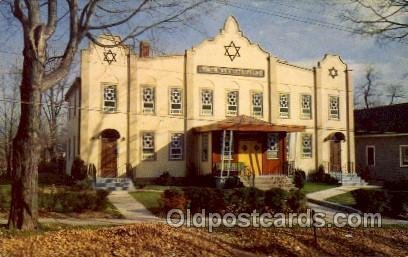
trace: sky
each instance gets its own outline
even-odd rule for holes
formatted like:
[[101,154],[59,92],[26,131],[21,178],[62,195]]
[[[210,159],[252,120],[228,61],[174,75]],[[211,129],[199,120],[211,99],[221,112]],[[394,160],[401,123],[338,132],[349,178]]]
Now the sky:
[[[364,71],[369,64],[374,67],[380,85],[377,90],[376,95],[384,95],[384,89],[387,84],[402,84],[408,93],[408,85],[404,77],[408,72],[408,44],[396,42],[378,43],[376,39],[355,34],[342,30],[351,28],[352,24],[347,24],[339,18],[341,10],[346,6],[345,1],[299,0],[287,0],[283,1],[275,0],[231,0],[228,6],[218,1],[205,13],[196,10],[194,14],[195,18],[191,21],[180,23],[176,28],[169,31],[156,31],[142,35],[139,39],[151,39],[151,35],[154,34],[153,48],[169,54],[176,53],[182,53],[187,49],[198,44],[206,38],[215,36],[222,27],[226,18],[231,15],[236,17],[245,36],[273,55],[292,63],[310,67],[317,65],[318,61],[322,59],[325,53],[339,54],[353,72],[354,87],[356,88],[364,82]],[[18,25],[8,23],[0,18],[0,31],[3,35],[0,39],[0,67],[3,74],[10,68],[10,63],[20,56],[10,53],[20,53],[22,41]],[[74,67],[72,73],[77,73],[79,69]],[[321,23],[333,24],[329,26],[322,26]],[[83,42],[82,47],[86,46],[87,42]],[[408,102],[408,98],[402,101]]]

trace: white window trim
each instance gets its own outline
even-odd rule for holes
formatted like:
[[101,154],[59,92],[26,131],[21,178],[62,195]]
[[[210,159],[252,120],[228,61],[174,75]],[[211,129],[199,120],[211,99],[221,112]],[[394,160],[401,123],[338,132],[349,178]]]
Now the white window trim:
[[[226,116],[232,117],[234,116],[238,116],[239,114],[239,90],[237,89],[228,89],[226,92],[225,96],[226,110]],[[236,110],[235,112],[231,112],[228,108],[230,106],[228,102],[228,94],[231,92],[236,92]]]
[[[264,110],[263,106],[264,102],[264,96],[262,91],[252,91],[250,92],[251,100],[251,115],[254,117],[262,118],[264,114]],[[253,98],[255,94],[260,94],[261,96],[261,103],[262,101],[260,108],[261,106],[261,109],[260,114],[255,114],[254,107],[255,107],[253,103]]]
[[[143,85],[141,88],[141,99],[142,107],[141,105],[142,113],[145,114],[155,114],[156,112],[156,87],[151,85]],[[145,88],[152,88],[153,90],[153,107],[152,109],[148,108],[145,109],[144,104],[144,92],[143,92]]]
[[[374,145],[366,145],[365,152],[366,161],[366,165],[369,167],[375,167],[376,165],[376,150]],[[369,162],[368,153],[368,149],[371,148],[373,149],[373,161],[374,161],[373,165],[369,165],[368,160]]]
[[[183,115],[184,103],[184,93],[182,88],[181,87],[173,86],[175,87],[170,87],[168,92],[169,96],[168,98],[169,104],[169,114],[172,115]],[[171,97],[172,99],[171,91],[175,89],[180,90],[181,98],[181,105],[180,109],[172,109],[172,102]],[[178,110],[177,111],[177,112],[174,111]]]
[[[291,102],[290,95],[291,94],[287,93],[281,92],[283,93],[279,93],[278,103],[279,105],[279,117],[282,119],[290,119],[290,112]],[[284,96],[282,95],[287,95],[288,107],[287,106],[288,111],[286,112],[281,112],[281,108],[282,108],[280,104],[280,100],[281,96]]]
[[[329,120],[339,121],[340,119],[340,96],[338,95],[329,95],[328,102],[328,112]],[[337,117],[333,117],[331,113],[331,103],[330,101],[332,97],[336,97],[337,99],[338,106],[337,111]]]
[[[117,112],[118,104],[118,88],[117,84],[111,83],[102,83],[102,109],[104,113],[115,113]],[[105,107],[105,88],[111,86],[113,86],[115,89],[115,102],[114,100],[115,106],[113,107]],[[109,108],[113,108],[115,110],[106,110]]]
[[408,145],[401,145],[399,146],[400,150],[400,166],[401,168],[405,168],[408,167],[408,165],[403,165],[402,158],[402,148],[407,147],[408,147]]
[[[141,160],[144,161],[156,161],[157,156],[156,153],[156,133],[153,131],[142,131],[141,134]],[[150,158],[145,158],[143,141],[143,137],[145,133],[149,133],[153,134],[153,158],[149,159]],[[146,148],[146,149],[150,149],[151,148]]]
[[[182,132],[170,132],[169,149],[169,161],[180,161],[184,159],[184,133]],[[178,148],[173,148],[172,145],[172,136],[178,134],[179,134],[181,138],[180,157],[177,158],[173,157],[172,156],[172,150],[175,149],[180,149]]]
[[[312,95],[310,94],[305,93],[300,95],[300,118],[303,119],[310,120],[314,117],[313,116],[312,109],[313,111],[312,104],[313,104]],[[310,110],[309,115],[305,115],[304,110],[306,109],[302,107],[303,101],[303,97],[306,96],[310,97]]]
[[[200,88],[199,92],[200,106],[200,115],[203,116],[213,116],[214,114],[214,90],[211,88]],[[208,90],[212,92],[211,110],[211,112],[206,112],[209,110],[204,110],[203,107],[202,94],[204,90]]]

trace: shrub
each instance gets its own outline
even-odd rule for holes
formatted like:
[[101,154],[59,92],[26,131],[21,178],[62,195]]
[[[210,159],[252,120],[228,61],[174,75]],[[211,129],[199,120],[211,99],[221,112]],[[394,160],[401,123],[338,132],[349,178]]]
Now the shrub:
[[317,171],[313,172],[308,175],[308,179],[313,182],[323,183],[330,184],[337,184],[340,182],[335,178],[326,173],[324,168],[323,165],[320,165]]
[[266,191],[265,194],[265,198],[264,203],[265,201],[265,206],[275,212],[282,212],[286,210],[287,208],[287,200],[289,195],[288,191],[285,190],[280,188],[273,188],[271,189]]
[[104,190],[90,191],[91,190],[82,191],[60,190],[54,190],[52,188],[50,192],[39,191],[39,204],[40,208],[44,209],[51,212],[59,212],[64,213],[75,212],[79,213],[87,211],[99,211],[103,210],[107,207],[108,201],[107,197],[109,192]]
[[93,188],[92,185],[92,180],[87,178],[86,179],[78,181],[76,181],[72,187],[72,190],[80,191],[83,190],[91,190]]
[[298,189],[302,189],[304,186],[306,178],[306,175],[304,171],[300,169],[296,169],[294,173],[294,183],[295,185]]
[[306,208],[306,198],[304,193],[299,190],[291,190],[289,193],[288,199],[287,201],[287,205],[291,212],[301,212],[305,210]]
[[187,205],[187,201],[183,191],[175,189],[167,189],[169,190],[165,190],[160,200],[160,202],[162,206],[164,211],[167,212],[171,210],[172,209],[178,209],[185,210]]
[[224,196],[223,191],[219,189],[215,188],[188,187],[184,189],[184,192],[188,202],[187,207],[193,212],[201,212],[202,209],[204,209],[208,212],[221,212],[225,209]]
[[84,180],[87,176],[87,168],[83,160],[78,157],[76,157],[73,162],[71,170],[71,175],[74,180]]
[[371,190],[359,189],[351,192],[354,199],[355,199],[356,205],[361,211],[366,212],[378,212],[382,213],[389,210],[389,197],[386,191],[380,190]]
[[388,193],[390,200],[389,206],[390,208],[389,212],[390,216],[393,216],[398,217],[398,216],[402,217],[406,219],[408,218],[408,191],[388,191]]
[[253,187],[244,187],[242,188],[237,188],[229,190],[224,190],[225,192],[226,206],[227,210],[233,212],[237,213],[242,212],[251,212],[254,210],[260,210],[264,208],[264,200],[265,196],[264,191],[258,189]]
[[393,190],[407,190],[408,188],[408,178],[402,178],[402,179],[391,181],[387,181],[385,182],[383,187],[386,189]]
[[162,173],[155,181],[155,183],[159,185],[168,186],[172,184],[172,177],[168,171],[166,171]]
[[215,178],[212,174],[209,174],[205,175],[193,175],[189,176],[186,180],[186,184],[189,186],[200,187],[215,187],[216,183],[215,182]]

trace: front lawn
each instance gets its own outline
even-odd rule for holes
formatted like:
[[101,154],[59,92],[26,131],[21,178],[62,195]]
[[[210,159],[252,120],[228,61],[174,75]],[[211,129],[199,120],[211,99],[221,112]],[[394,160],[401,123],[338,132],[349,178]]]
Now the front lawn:
[[356,202],[351,192],[346,192],[348,193],[345,193],[331,197],[324,200],[331,202],[343,205],[348,206],[355,208]]
[[336,187],[337,187],[340,185],[322,183],[314,182],[306,182],[304,186],[301,190],[304,194],[308,194],[311,193],[328,189]]
[[151,212],[156,215],[158,215],[159,214],[161,209],[159,203],[160,197],[161,199],[162,192],[146,191],[137,191],[133,192],[129,192],[130,195],[142,204]]

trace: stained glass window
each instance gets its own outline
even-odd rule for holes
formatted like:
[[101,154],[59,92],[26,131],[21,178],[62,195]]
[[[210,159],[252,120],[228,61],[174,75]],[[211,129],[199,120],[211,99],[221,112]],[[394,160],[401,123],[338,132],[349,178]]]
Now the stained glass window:
[[274,159],[278,159],[279,143],[279,138],[278,134],[274,133],[268,133],[267,136],[267,159],[269,160]]
[[155,111],[155,92],[154,87],[143,87],[142,90],[142,105],[143,113],[154,113]]
[[262,117],[263,115],[263,94],[260,92],[253,92],[252,95],[252,115],[255,117]]
[[231,91],[227,92],[227,108],[226,115],[229,116],[234,116],[238,115],[238,91]]
[[312,156],[312,135],[310,134],[302,134],[302,157],[305,158],[311,158]]
[[213,91],[210,89],[202,89],[201,92],[201,114],[204,115],[213,115]]
[[280,94],[279,99],[280,113],[280,117],[283,118],[289,118],[290,112],[289,114],[290,108],[290,98],[289,94]]
[[112,85],[109,85],[104,87],[104,93],[103,110],[106,112],[115,112],[116,110],[117,104],[116,87]]
[[340,118],[339,107],[339,97],[337,96],[329,96],[329,118],[331,119],[338,120]]
[[183,113],[182,106],[183,97],[182,94],[182,89],[178,88],[171,88],[170,91],[170,114],[181,114]]
[[172,160],[182,160],[183,158],[183,134],[181,133],[175,133],[171,134],[171,139],[169,151],[169,159]]
[[144,132],[142,135],[142,159],[145,160],[155,160],[155,136],[153,132]]
[[302,118],[304,118],[308,119],[312,118],[312,114],[311,99],[311,95],[302,95],[301,98],[301,114]]

